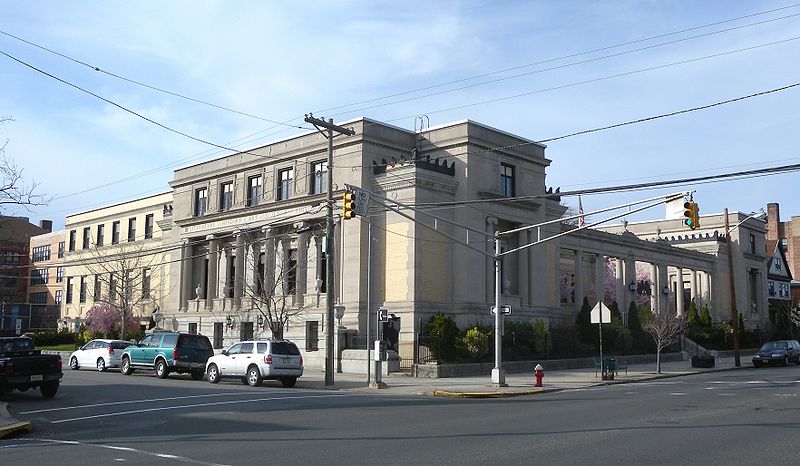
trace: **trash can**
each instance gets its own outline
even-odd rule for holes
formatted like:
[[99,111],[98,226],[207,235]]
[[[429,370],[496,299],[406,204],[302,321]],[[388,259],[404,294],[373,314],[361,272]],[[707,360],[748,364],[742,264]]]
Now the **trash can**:
[[616,368],[616,360],[613,358],[604,358],[602,364],[602,380],[614,380],[614,376]]

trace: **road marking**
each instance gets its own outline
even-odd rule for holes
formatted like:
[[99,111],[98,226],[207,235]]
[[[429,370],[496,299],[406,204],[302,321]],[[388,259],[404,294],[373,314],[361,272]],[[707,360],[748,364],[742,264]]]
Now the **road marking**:
[[33,414],[66,410],[88,408],[117,405],[141,403],[146,403],[162,401],[172,401],[176,400],[198,398],[220,396],[233,396],[247,394],[246,392],[227,392],[223,393],[219,393],[198,395],[191,395],[176,397],[171,397],[151,399],[135,400],[131,400],[83,405],[57,408],[35,410],[19,412],[19,414]]
[[170,410],[190,408],[248,403],[264,401],[286,400],[297,399],[320,398],[348,397],[363,396],[359,394],[332,394],[328,395],[312,395],[281,397],[272,397],[243,400],[237,400],[201,403],[190,405],[173,406],[153,408],[146,408],[135,410],[86,416],[50,421],[53,424],[57,424],[92,419],[150,412]]
[[643,382],[636,384],[639,385],[674,385],[681,384],[684,382],[680,381],[656,381],[652,382]]
[[734,393],[719,393],[718,396],[736,396],[736,394]]
[[[151,456],[155,457],[171,459],[182,462],[210,466],[225,466],[227,465],[216,463],[211,463],[190,458],[175,455],[152,452],[125,447],[120,447],[112,445],[99,444],[78,442],[79,441],[70,441],[47,439],[26,439],[26,441],[52,443],[63,445],[72,445],[93,447],[106,449],[119,450]],[[118,458],[114,461],[124,461],[126,460]]]
[[672,396],[684,396],[687,394],[684,392],[672,392],[668,394]]

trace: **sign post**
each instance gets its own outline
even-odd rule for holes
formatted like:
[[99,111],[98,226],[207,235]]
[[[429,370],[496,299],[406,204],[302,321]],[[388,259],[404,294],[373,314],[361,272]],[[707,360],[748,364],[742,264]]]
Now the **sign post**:
[[[611,322],[611,310],[601,302],[598,302],[590,312],[590,323],[598,323],[599,335],[599,350],[601,366],[602,378],[604,380],[609,379],[603,354],[602,335],[602,324]],[[610,379],[613,380],[613,370]]]

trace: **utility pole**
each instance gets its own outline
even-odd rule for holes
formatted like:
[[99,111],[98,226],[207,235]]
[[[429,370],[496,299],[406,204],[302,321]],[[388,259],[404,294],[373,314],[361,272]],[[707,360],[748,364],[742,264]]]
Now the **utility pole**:
[[725,227],[727,246],[728,265],[731,306],[731,324],[733,335],[734,357],[736,367],[741,366],[740,357],[740,347],[738,323],[738,314],[736,298],[732,249],[731,230],[729,227],[728,210],[726,207],[724,213]]
[[[350,128],[345,128],[334,124],[333,119],[323,120],[315,117],[310,113],[305,116],[305,122],[310,123],[328,140],[327,163],[327,195],[326,199],[327,209],[326,254],[327,271],[326,276],[326,299],[327,303],[326,328],[325,386],[334,385],[335,357],[333,344],[334,338],[334,249],[334,232],[333,199],[332,195],[333,187],[333,143],[334,133],[348,135],[355,135],[355,131]],[[328,132],[323,131],[324,127]]]

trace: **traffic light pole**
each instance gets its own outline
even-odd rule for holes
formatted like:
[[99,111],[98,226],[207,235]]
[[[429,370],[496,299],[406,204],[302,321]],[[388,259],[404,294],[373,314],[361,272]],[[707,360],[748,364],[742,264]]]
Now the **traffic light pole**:
[[[309,114],[305,116],[305,121],[314,125],[328,140],[327,163],[327,194],[326,198],[327,210],[326,247],[326,299],[327,303],[326,324],[325,386],[334,385],[335,362],[334,344],[334,270],[334,229],[333,200],[332,194],[333,190],[333,143],[334,133],[349,135],[354,135],[355,131],[350,128],[346,128],[333,124],[333,119],[323,120]],[[327,133],[321,130],[326,128]]]

